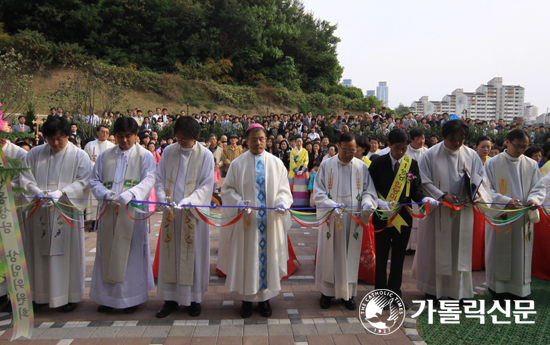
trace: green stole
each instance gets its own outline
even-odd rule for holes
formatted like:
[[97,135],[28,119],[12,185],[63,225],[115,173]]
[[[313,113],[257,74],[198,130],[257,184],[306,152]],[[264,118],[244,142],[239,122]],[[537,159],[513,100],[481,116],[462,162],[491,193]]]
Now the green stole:
[[[130,218],[126,212],[119,213],[120,207],[112,203],[108,203],[106,211],[101,222],[100,232],[103,281],[107,283],[123,283],[125,278],[134,225],[134,220]],[[129,157],[124,178],[122,193],[139,184],[141,179],[142,162],[147,151],[139,145],[135,145],[133,150]],[[104,151],[102,170],[103,183],[106,188],[111,190],[113,186],[114,177],[117,166],[118,152],[117,154],[118,145]],[[127,212],[134,218],[135,210],[130,207]],[[120,205],[124,207],[127,205]]]
[[[182,214],[180,244],[179,272],[177,272],[176,257],[175,228],[173,212],[168,211],[164,211],[163,215],[161,237],[161,245],[165,247],[161,252],[162,260],[163,281],[166,283],[179,283],[179,285],[189,286],[193,286],[194,268],[195,234],[197,216],[195,208],[181,210]],[[188,161],[185,182],[184,194],[183,198],[187,198],[196,190],[202,169],[205,151],[206,149],[196,141]],[[177,175],[182,154],[179,144],[173,144],[169,152],[167,172],[170,176],[166,179],[165,190],[167,197],[173,197],[174,194],[175,182],[173,178],[174,171]]]

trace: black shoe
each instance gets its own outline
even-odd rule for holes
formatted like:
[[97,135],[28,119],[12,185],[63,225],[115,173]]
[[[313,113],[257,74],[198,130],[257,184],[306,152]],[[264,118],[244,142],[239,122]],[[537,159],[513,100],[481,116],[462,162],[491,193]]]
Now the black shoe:
[[350,299],[344,302],[345,306],[348,310],[356,310],[356,303],[353,296]]
[[0,296],[0,312],[12,312],[12,308],[10,300],[7,294],[6,295]]
[[129,308],[124,308],[124,313],[127,314],[132,314],[137,310],[138,306],[136,305],[137,306],[127,307]]
[[322,294],[322,295],[320,299],[320,306],[322,309],[326,309],[330,308],[331,300],[332,297],[329,297]]
[[33,301],[32,303],[33,307],[33,311],[37,311],[43,307],[47,305],[48,304],[40,304],[36,303]]
[[109,312],[113,310],[113,308],[108,306],[100,305],[99,307],[98,305],[97,311],[101,313],[104,313]]
[[7,303],[9,300],[7,293],[6,295],[0,296],[0,305]]
[[192,301],[188,311],[190,317],[196,317],[200,315],[201,313],[201,304],[199,303],[193,302]]
[[69,312],[73,311],[77,308],[77,304],[75,303],[69,303],[61,307],[62,312]]
[[264,302],[259,302],[258,305],[260,313],[263,317],[270,317],[272,314],[272,309],[270,305],[269,300],[268,300]]
[[410,256],[415,255],[416,250],[414,250],[408,249],[410,250],[406,250],[405,253],[406,256]]
[[156,317],[159,318],[163,318],[168,316],[172,311],[176,310],[178,306],[178,302],[174,301],[165,301],[165,302],[162,308],[157,312]]
[[252,302],[248,302],[244,301],[242,303],[242,307],[240,313],[241,317],[244,318],[249,318],[252,314],[252,308],[253,310]]

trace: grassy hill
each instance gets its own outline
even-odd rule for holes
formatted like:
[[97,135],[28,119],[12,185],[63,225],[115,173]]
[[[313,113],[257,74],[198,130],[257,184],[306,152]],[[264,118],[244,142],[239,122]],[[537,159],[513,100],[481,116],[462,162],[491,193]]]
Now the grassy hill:
[[[64,110],[75,111],[78,106],[85,110],[93,105],[94,111],[99,116],[103,110],[108,110],[125,112],[136,107],[144,111],[144,116],[149,109],[155,111],[156,107],[167,108],[171,114],[189,109],[189,113],[211,110],[220,114],[237,114],[264,115],[268,113],[291,113],[311,111],[326,115],[330,113],[341,114],[346,110],[354,115],[362,114],[372,106],[379,108],[379,101],[375,98],[351,99],[339,94],[329,96],[320,93],[306,94],[301,91],[291,91],[287,89],[264,86],[257,87],[226,85],[208,81],[186,80],[176,74],[144,72],[108,65],[98,64],[101,68],[96,66],[74,67],[48,67],[35,75],[31,87],[36,95],[35,113],[48,114],[50,107],[62,106]],[[354,107],[345,107],[346,104]]]

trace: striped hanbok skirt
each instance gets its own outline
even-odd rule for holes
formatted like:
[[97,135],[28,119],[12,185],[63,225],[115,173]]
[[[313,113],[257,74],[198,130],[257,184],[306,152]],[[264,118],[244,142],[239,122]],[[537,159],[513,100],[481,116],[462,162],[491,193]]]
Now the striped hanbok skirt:
[[290,187],[292,192],[293,197],[293,201],[292,208],[301,207],[307,208],[310,207],[309,202],[310,197],[308,189],[309,181],[309,174],[307,170],[300,176],[294,173],[294,178],[289,178]]

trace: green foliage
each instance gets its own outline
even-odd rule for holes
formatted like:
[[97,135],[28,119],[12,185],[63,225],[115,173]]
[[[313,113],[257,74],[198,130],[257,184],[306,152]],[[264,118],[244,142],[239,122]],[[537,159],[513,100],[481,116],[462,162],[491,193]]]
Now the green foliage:
[[54,45],[46,39],[42,33],[28,29],[19,32],[13,36],[12,42],[12,46],[15,51],[22,55],[24,59],[32,62],[36,68],[40,69],[49,64],[53,61],[54,51]]
[[205,102],[204,107],[210,110],[212,110],[217,109],[217,105],[212,103],[206,103]]
[[4,32],[4,23],[0,23],[0,52],[7,51],[7,49],[11,48],[12,44],[12,39],[8,34]]
[[172,125],[165,125],[160,132],[159,130],[158,133],[160,139],[164,138],[165,139],[174,138],[174,124],[170,124]]
[[337,59],[336,46],[340,40],[334,35],[336,26],[314,17],[300,1],[278,0],[150,0],[146,1],[110,0],[94,1],[72,0],[53,1],[39,0],[3,0],[0,4],[0,19],[11,38],[0,35],[0,50],[3,44],[12,46],[31,58],[40,67],[52,62],[63,64],[85,61],[84,51],[110,64],[144,71],[167,72],[180,71],[186,80],[201,80],[257,86],[285,87],[293,91],[297,90],[327,92],[332,87],[337,86],[343,71]]
[[[5,157],[6,161],[5,167],[3,163],[0,159],[0,186],[4,184],[8,178],[12,180],[17,177],[23,172],[31,169],[22,167],[23,160]],[[14,142],[18,139],[32,138],[35,137],[31,134],[20,132],[9,132],[0,131],[0,139],[7,139]],[[0,153],[2,150],[2,145],[0,145]],[[17,190],[20,191],[20,189]]]
[[334,143],[335,143],[338,141],[332,125],[330,122],[327,122],[324,128],[323,132],[324,136],[329,138],[329,142]]
[[396,118],[402,118],[402,117],[410,112],[410,108],[400,103],[399,105],[394,111],[396,115]]
[[24,112],[25,118],[25,124],[31,128],[32,130],[33,123],[33,119],[34,121],[36,116],[35,114],[34,105],[30,103],[27,105],[27,109],[25,113]]

